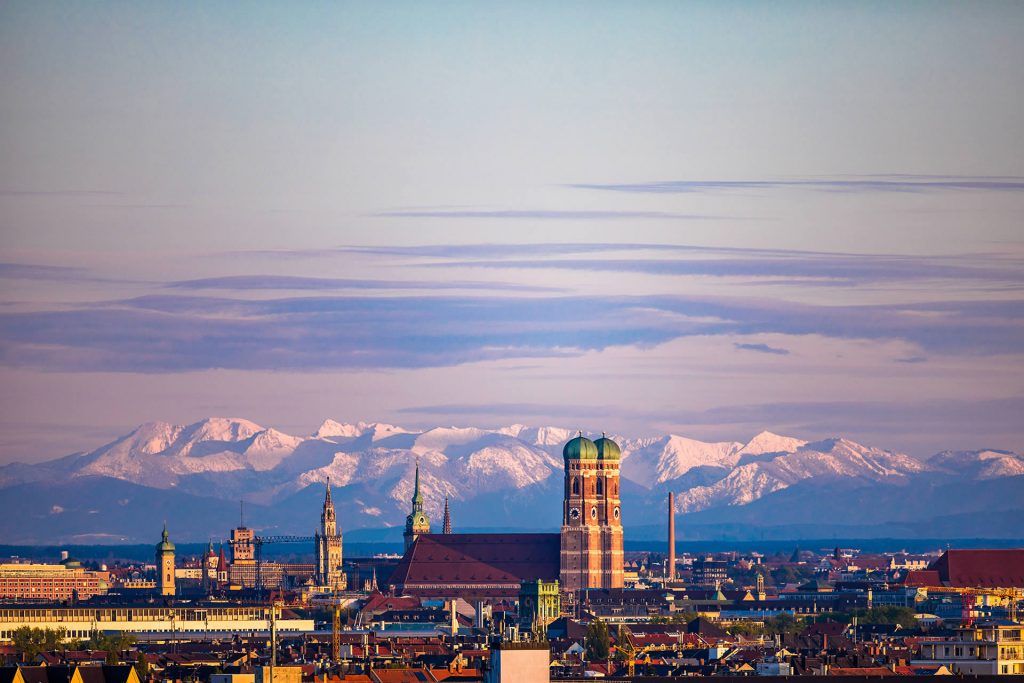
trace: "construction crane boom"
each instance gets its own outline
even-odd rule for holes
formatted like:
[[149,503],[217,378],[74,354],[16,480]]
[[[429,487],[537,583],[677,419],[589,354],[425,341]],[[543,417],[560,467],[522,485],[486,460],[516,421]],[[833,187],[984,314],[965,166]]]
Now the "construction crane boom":
[[263,563],[262,554],[262,548],[264,544],[277,544],[313,542],[315,538],[311,536],[283,535],[277,535],[275,536],[257,536],[253,538],[256,571],[255,582],[255,587],[258,593],[262,595],[264,587],[262,567]]

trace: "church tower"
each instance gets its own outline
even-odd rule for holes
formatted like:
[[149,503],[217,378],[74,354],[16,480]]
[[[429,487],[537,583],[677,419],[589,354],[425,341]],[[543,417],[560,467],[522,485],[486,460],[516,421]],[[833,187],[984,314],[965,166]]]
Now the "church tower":
[[168,531],[165,523],[162,533],[162,541],[156,545],[155,562],[158,574],[157,581],[157,587],[161,596],[174,596],[176,592],[175,581],[175,546],[169,539]]
[[451,518],[450,513],[448,496],[446,494],[445,498],[445,502],[442,533],[448,535],[452,534]]
[[560,583],[563,590],[572,591],[591,588],[621,588],[624,582],[624,563],[619,482],[619,446],[604,436],[595,443],[580,434],[566,444],[563,450],[565,472],[560,567]]
[[336,514],[331,495],[329,478],[327,482],[325,500],[322,511],[320,528],[315,537],[316,559],[316,581],[317,585],[328,587],[333,590],[343,590],[346,586],[346,577],[342,569],[343,562],[342,547],[342,536],[337,527]]
[[423,510],[423,497],[420,491],[419,482],[419,463],[417,458],[415,476],[414,493],[412,499],[412,509],[406,520],[406,527],[403,535],[405,543],[405,547],[406,551],[410,548],[419,535],[431,533],[429,519]]

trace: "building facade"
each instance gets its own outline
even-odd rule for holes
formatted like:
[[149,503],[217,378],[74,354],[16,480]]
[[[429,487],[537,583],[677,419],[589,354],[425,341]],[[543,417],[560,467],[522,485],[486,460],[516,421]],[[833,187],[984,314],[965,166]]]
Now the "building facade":
[[176,592],[175,573],[175,545],[170,542],[166,523],[163,529],[161,542],[156,545],[155,560],[157,575],[157,585],[161,596],[174,596]]
[[943,665],[958,675],[1024,675],[1024,628],[1020,624],[1004,623],[992,623],[958,629],[958,636],[951,638],[923,638],[920,643],[920,657],[912,661],[912,665]]
[[620,449],[616,443],[605,436],[593,442],[580,434],[568,442],[563,449],[565,468],[563,515],[561,531],[560,572],[562,589],[570,591],[593,588],[621,588],[624,584],[624,560],[619,471]]
[[420,491],[419,480],[419,467],[417,459],[415,474],[414,493],[412,499],[412,509],[406,520],[406,525],[403,535],[406,552],[419,536],[431,533],[429,518],[424,511],[424,500]]
[[66,601],[74,598],[86,600],[96,595],[106,594],[109,588],[109,572],[91,571],[85,569],[76,561],[70,560],[60,564],[0,564],[0,598],[33,600]]
[[[25,626],[36,628],[66,629],[66,639],[81,639],[90,637],[97,631],[106,633],[157,634],[205,634],[270,633],[271,624],[270,605],[232,605],[224,603],[199,603],[172,606],[141,602],[112,605],[98,605],[70,607],[59,605],[0,605],[0,641],[11,639],[14,631]],[[297,633],[314,631],[313,619],[304,619],[286,609],[276,620],[276,627],[279,633]]]
[[325,586],[335,590],[343,590],[346,586],[346,579],[343,569],[343,555],[342,536],[337,526],[336,512],[332,500],[329,479],[326,488],[325,500],[322,511],[320,528],[315,537],[315,547],[316,583],[321,586]]

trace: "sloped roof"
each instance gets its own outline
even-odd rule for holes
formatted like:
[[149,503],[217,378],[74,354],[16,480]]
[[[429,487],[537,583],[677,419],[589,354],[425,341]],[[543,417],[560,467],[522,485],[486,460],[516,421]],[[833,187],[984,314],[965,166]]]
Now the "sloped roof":
[[937,571],[943,584],[954,587],[1008,588],[1013,587],[1024,588],[1024,549],[993,549],[957,550],[949,549],[929,566],[929,570]]
[[932,570],[910,570],[904,578],[903,585],[910,587],[937,587],[943,585],[938,571]]
[[560,550],[560,534],[549,534],[431,534],[418,537],[394,570],[389,583],[403,593],[415,595],[456,597],[471,592],[492,597],[517,597],[522,580],[556,581],[559,576]]

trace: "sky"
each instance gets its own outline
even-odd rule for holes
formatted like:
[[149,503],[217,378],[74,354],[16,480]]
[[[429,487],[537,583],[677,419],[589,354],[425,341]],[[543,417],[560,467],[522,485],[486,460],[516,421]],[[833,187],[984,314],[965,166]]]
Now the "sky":
[[765,429],[807,439],[841,436],[923,458],[942,449],[1024,448],[1024,4],[1007,2],[450,2],[428,3],[12,2],[0,3],[0,462],[38,461],[97,447],[147,421],[191,422],[212,415],[242,417],[295,434],[311,434],[322,420],[384,422],[410,427],[552,425],[633,436],[673,433],[705,440],[745,440]]

